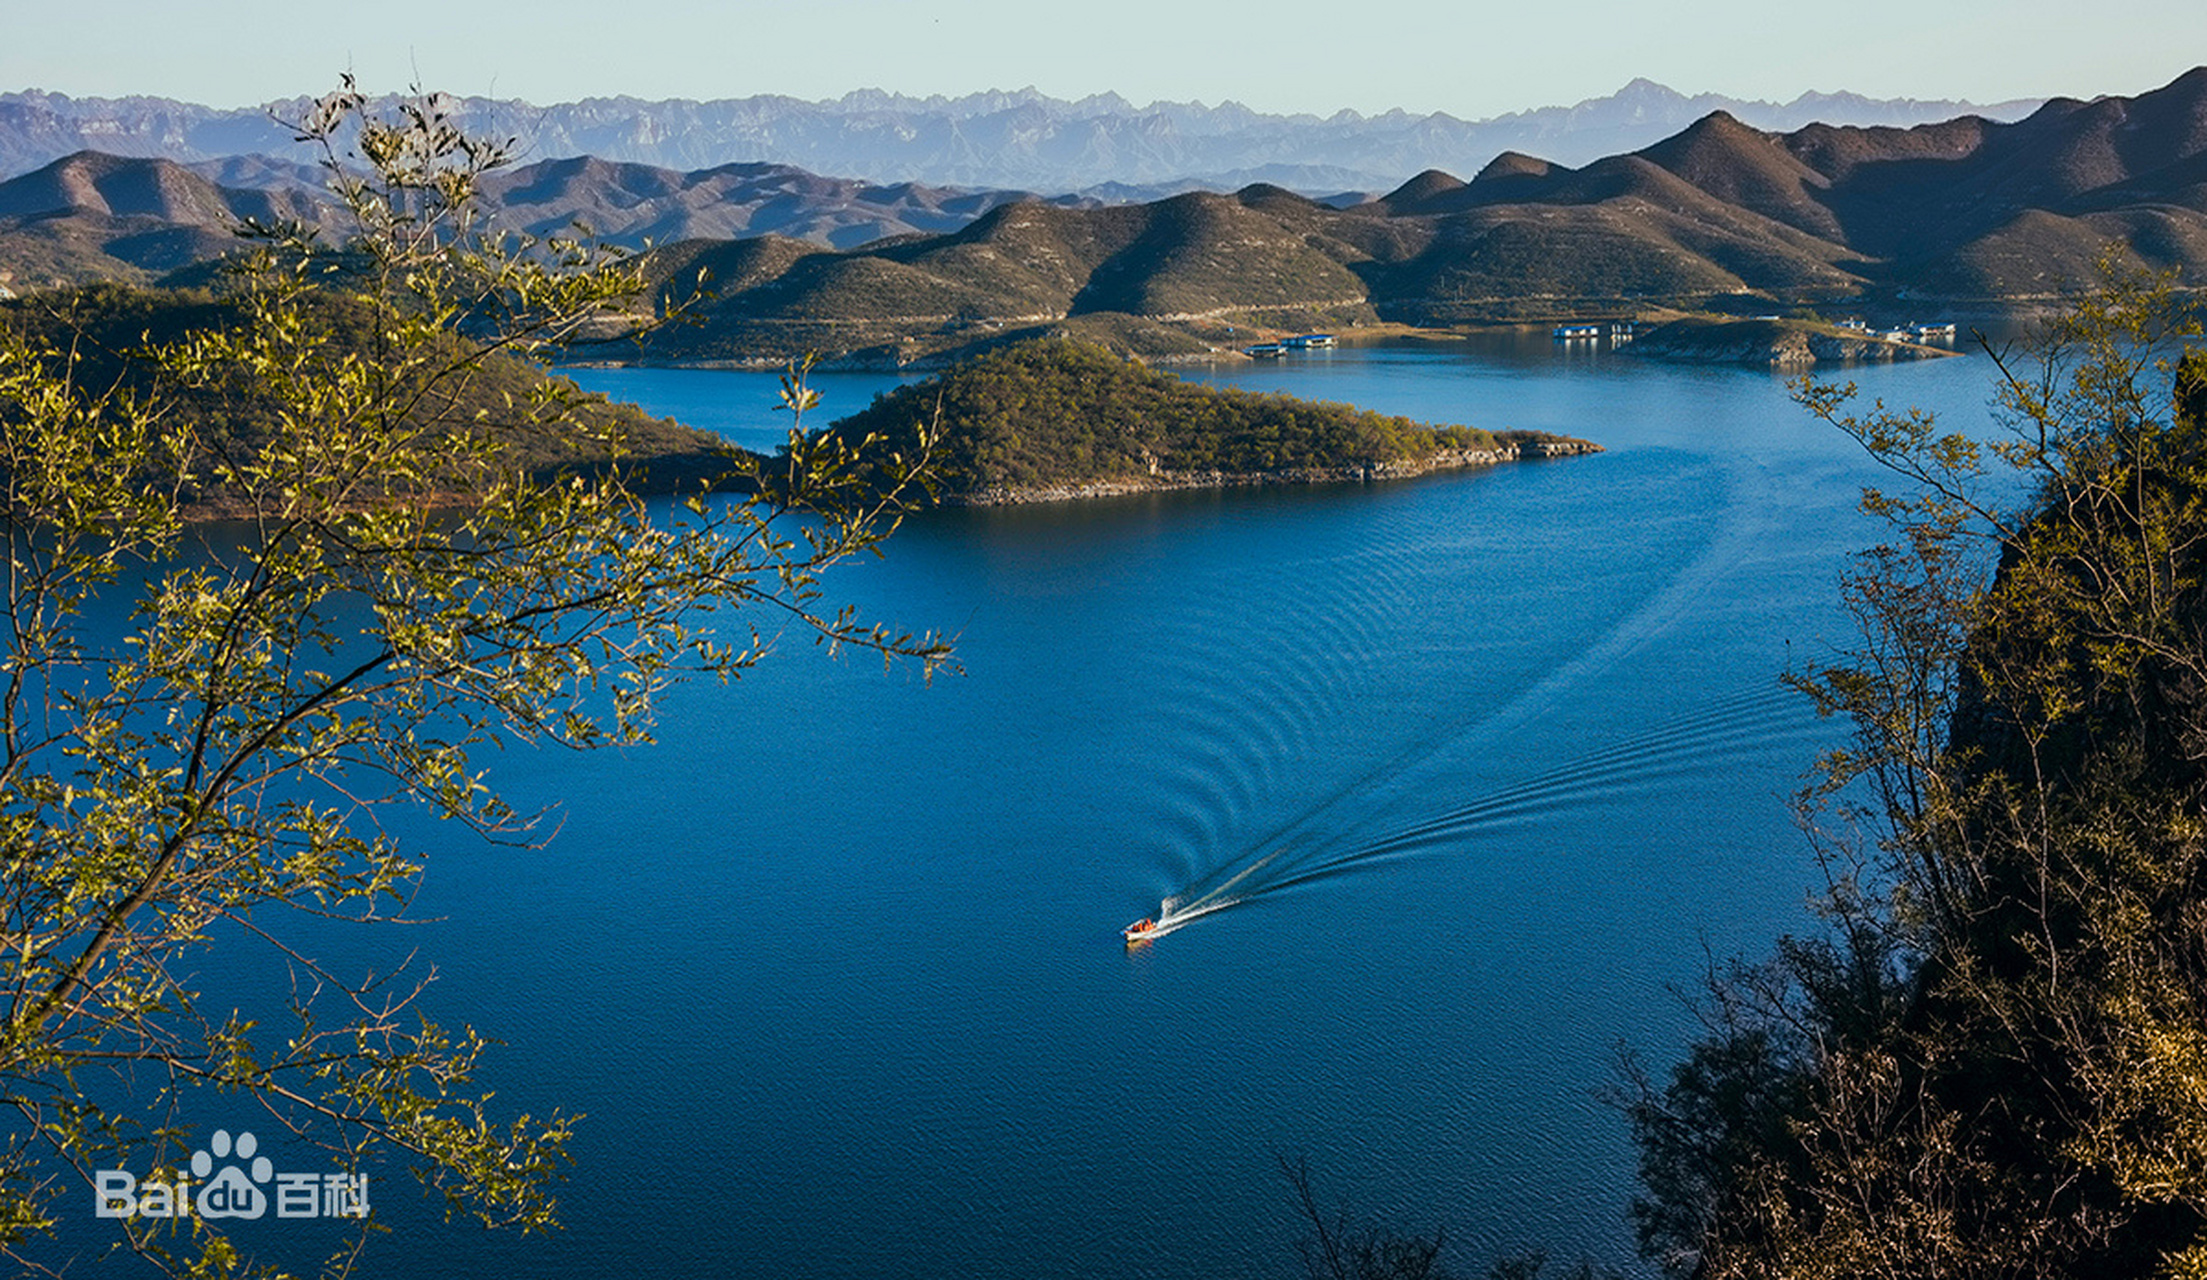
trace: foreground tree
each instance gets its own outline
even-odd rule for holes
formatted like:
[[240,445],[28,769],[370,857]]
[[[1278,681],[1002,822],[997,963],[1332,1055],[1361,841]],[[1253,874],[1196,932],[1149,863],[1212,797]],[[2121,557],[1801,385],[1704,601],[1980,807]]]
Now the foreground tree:
[[[484,233],[471,214],[476,183],[504,154],[451,128],[435,98],[410,100],[383,118],[348,84],[300,127],[326,150],[335,193],[358,223],[358,238],[334,247],[273,227],[222,290],[207,325],[121,353],[93,353],[23,303],[0,334],[0,515],[8,541],[6,650],[0,657],[0,908],[0,1095],[14,1116],[0,1162],[0,1246],[14,1255],[65,1212],[88,1217],[98,1170],[177,1178],[206,1136],[180,1127],[176,1106],[197,1089],[252,1100],[276,1127],[319,1141],[340,1174],[397,1150],[453,1211],[525,1229],[549,1226],[570,1123],[564,1115],[495,1118],[469,1084],[484,1040],[420,1016],[417,985],[333,972],[277,941],[271,908],[370,918],[399,910],[421,866],[374,825],[377,805],[414,801],[499,839],[529,839],[530,817],[511,811],[472,762],[483,746],[512,740],[585,749],[646,739],[655,696],[683,671],[738,674],[784,629],[933,666],[944,647],[823,608],[817,573],[882,539],[919,457],[869,464],[863,486],[849,444],[793,439],[788,459],[734,482],[750,494],[646,503],[617,424],[556,382],[493,377],[560,344],[627,326],[644,282],[625,260],[576,241],[531,242]],[[289,1027],[259,1026],[189,980],[194,949],[264,942],[300,991]],[[122,1219],[127,1246],[168,1269],[221,1275],[251,1269],[214,1221]],[[185,515],[215,508],[241,520],[197,538]],[[794,370],[784,400],[800,416],[816,399]],[[547,441],[578,465],[543,465]]]
[[1826,712],[1852,718],[1853,743],[1824,760],[1804,807],[1831,881],[1828,937],[1787,941],[1766,965],[1735,967],[1712,982],[1708,1034],[1660,1090],[1645,1080],[1630,1105],[1648,1193],[1635,1208],[1644,1249],[1676,1273],[1710,1276],[2207,1276],[2207,354],[2192,348],[2200,328],[2165,279],[2121,279],[2052,324],[2028,365],[1999,361],[2006,435],[1986,442],[1943,433],[1922,413],[1848,413],[1849,390],[1809,385],[1801,399],[1907,481],[1907,492],[1865,494],[1899,536],[1861,558],[1845,584],[1863,646],[1798,681]]
[[[1279,1168],[1292,1189],[1302,1219],[1311,1226],[1311,1234],[1296,1244],[1309,1280],[1449,1280],[1438,1260],[1446,1245],[1446,1228],[1438,1228],[1431,1237],[1404,1234],[1372,1223],[1354,1223],[1345,1209],[1330,1215],[1320,1206],[1305,1157],[1290,1159],[1283,1152],[1277,1156]],[[1527,1280],[1537,1276],[1542,1260],[1528,1260]]]

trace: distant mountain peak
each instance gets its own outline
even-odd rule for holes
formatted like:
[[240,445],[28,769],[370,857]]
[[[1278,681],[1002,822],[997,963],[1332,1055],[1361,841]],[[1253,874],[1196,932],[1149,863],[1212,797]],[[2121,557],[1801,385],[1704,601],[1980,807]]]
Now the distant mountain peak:
[[1466,183],[1453,175],[1437,169],[1429,169],[1420,173],[1383,197],[1382,202],[1394,208],[1405,209],[1425,204],[1438,197],[1465,187]]
[[[1746,291],[1777,301],[2039,298],[2088,280],[2105,244],[2118,239],[2142,266],[2207,272],[2207,70],[2136,97],[2054,102],[2014,124],[1967,116],[1907,128],[1817,125],[1774,133],[1754,117],[1763,106],[1700,100],[1537,112],[1483,136],[1535,140],[1494,150],[1467,185],[1450,162],[1405,166],[1412,179],[1350,189],[1324,164],[1247,166],[1222,187],[1193,182],[1039,202],[1027,191],[834,178],[758,157],[676,169],[597,155],[592,138],[685,137],[691,126],[760,131],[784,118],[785,101],[682,105],[642,130],[629,108],[605,101],[550,118],[577,153],[491,174],[482,187],[492,225],[544,235],[584,220],[621,243],[654,242],[656,271],[711,271],[722,286],[710,359],[789,338],[792,321],[864,322],[871,341],[903,340],[914,315],[995,318],[1111,313],[1162,321],[1236,308],[1312,308],[1427,322],[1510,317],[1553,298],[1610,299],[1618,308]],[[78,152],[0,185],[0,268],[38,282],[70,271],[139,280],[234,249],[223,229],[242,216],[320,216],[298,189],[318,175],[279,157],[196,162],[190,172],[164,159]],[[961,100],[984,113],[958,121],[951,139],[975,156],[1034,137],[1038,148],[1139,137],[1185,158],[1242,141],[1198,134],[1219,118],[1184,105],[1159,108],[1124,134],[1099,115],[1062,129],[1064,104],[998,93]],[[1408,157],[1464,142],[1447,117],[1396,115],[1340,131],[1361,153]],[[1644,138],[1643,122],[1679,113],[1667,136],[1572,168],[1541,157],[1558,138]],[[947,127],[948,115],[907,118],[884,110],[851,126],[845,142],[891,131]],[[0,128],[34,111],[23,95],[0,95]],[[173,104],[159,108],[168,127],[216,129],[220,116],[193,125]],[[1291,126],[1264,116],[1275,157]],[[1321,204],[1293,191],[1344,191]],[[1388,189],[1381,201],[1345,193]]]
[[[2036,103],[1979,109],[1965,103],[1879,102],[1851,94],[1808,94],[1785,106],[1705,94],[1690,97],[1644,76],[1605,97],[1470,122],[1443,112],[1339,110],[1329,115],[1261,113],[1238,101],[1134,103],[1112,91],[1064,101],[1028,87],[917,97],[869,86],[823,102],[773,95],[698,101],[604,97],[546,107],[489,98],[452,99],[461,127],[518,139],[520,156],[530,159],[588,154],[687,172],[732,163],[773,162],[866,180],[1068,192],[1121,184],[1148,188],[1187,182],[1227,189],[1262,180],[1309,193],[1387,189],[1426,169],[1475,174],[1498,154],[1516,150],[1571,167],[1652,144],[1716,108],[1755,128],[1785,133],[1809,123],[1907,126],[1974,112],[1998,119],[2018,118]],[[271,116],[299,115],[304,99],[251,108],[217,109],[158,98],[78,98],[37,90],[0,94],[0,177],[26,172],[85,147],[194,163],[255,154],[290,163],[312,160]]]
[[1473,184],[1520,176],[1535,177],[1548,177],[1559,168],[1548,161],[1519,152],[1507,151],[1497,156],[1478,172],[1472,180]]

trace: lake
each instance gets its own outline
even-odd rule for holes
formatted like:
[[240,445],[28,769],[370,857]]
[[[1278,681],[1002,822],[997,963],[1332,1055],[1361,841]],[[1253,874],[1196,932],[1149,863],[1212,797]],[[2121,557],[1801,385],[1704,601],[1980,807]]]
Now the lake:
[[[584,1111],[559,1236],[521,1239],[442,1225],[392,1167],[379,1184],[370,1274],[715,1277],[1295,1277],[1301,1225],[1278,1159],[1307,1158],[1322,1202],[1410,1231],[1447,1225],[1451,1267],[1478,1275],[1497,1254],[1535,1248],[1637,1272],[1625,1217],[1634,1160],[1623,1120],[1600,1101],[1621,1044],[1664,1066],[1695,1029],[1682,1000],[1712,956],[1765,953],[1780,934],[1813,927],[1802,904],[1818,881],[1786,802],[1818,748],[1838,739],[1776,680],[1849,640],[1834,580],[1877,529],[1853,510],[1872,469],[1850,440],[1793,407],[1781,376],[1662,365],[1537,337],[1330,352],[1187,375],[1441,421],[1586,435],[1608,453],[1389,483],[1248,489],[925,514],[826,585],[872,617],[955,633],[962,672],[928,681],[862,656],[830,659],[801,636],[734,685],[688,684],[667,698],[657,746],[614,754],[515,753],[486,762],[516,803],[561,805],[565,828],[540,852],[488,847],[447,826],[414,833],[431,866],[418,911],[440,922],[321,942],[339,960],[413,947],[440,971],[432,1011],[506,1041],[487,1070],[506,1107]],[[585,369],[578,382],[760,447],[781,437],[771,374]],[[1847,370],[1871,394],[1983,425],[1987,361]],[[1233,905],[1133,950],[1117,931],[1167,898],[1215,889]],[[860,408],[892,375],[818,375],[828,417]]]

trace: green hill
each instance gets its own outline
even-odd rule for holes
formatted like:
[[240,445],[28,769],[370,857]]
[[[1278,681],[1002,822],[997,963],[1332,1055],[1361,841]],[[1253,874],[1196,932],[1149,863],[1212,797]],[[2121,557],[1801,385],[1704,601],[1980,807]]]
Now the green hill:
[[[1154,203],[1075,211],[1033,201],[1002,206],[955,234],[897,239],[846,252],[822,252],[784,242],[749,252],[721,242],[685,242],[653,252],[644,262],[665,295],[686,295],[704,271],[713,296],[698,312],[699,322],[654,336],[649,358],[668,361],[783,360],[814,350],[890,365],[999,340],[1009,332],[1089,317],[1117,317],[1097,332],[1158,335],[1153,325],[1216,317],[1265,316],[1287,323],[1333,324],[1373,319],[1367,285],[1345,260],[1367,255],[1318,242],[1301,226],[1282,223],[1330,212],[1294,197],[1251,197],[1273,211],[1261,213],[1233,197],[1194,193]],[[1208,351],[1208,343],[1166,340],[1127,347],[1149,356]]]
[[959,363],[928,379],[899,388],[829,429],[853,445],[870,435],[908,458],[917,454],[922,432],[939,423],[935,470],[938,498],[950,502],[1001,501],[1109,486],[1130,488],[1376,478],[1505,460],[1529,453],[1594,452],[1594,445],[1541,434],[1429,425],[1342,405],[1198,386],[1087,343],[1045,339],[1012,344]]
[[[237,387],[186,392],[158,383],[158,374],[132,352],[236,323],[237,306],[205,291],[97,285],[0,302],[0,326],[28,338],[34,346],[77,352],[76,381],[91,390],[113,387],[164,397],[191,421],[202,450],[234,453],[255,451],[270,432],[272,405],[241,377]],[[612,458],[605,446],[570,429],[553,429],[529,407],[540,391],[558,392],[588,436],[616,431],[627,453],[623,463],[641,470],[640,486],[650,491],[694,486],[727,471],[728,455],[719,437],[586,393],[522,360],[493,354],[471,378],[429,389],[417,409],[425,422],[449,423],[496,437],[508,465],[540,474],[606,466]],[[305,312],[329,340],[320,358],[335,364],[363,360],[369,343],[361,307],[339,294],[320,293],[308,296]],[[187,491],[187,504],[198,516],[224,515],[232,506],[231,495],[209,488]],[[439,491],[428,498],[465,502],[465,492]]]

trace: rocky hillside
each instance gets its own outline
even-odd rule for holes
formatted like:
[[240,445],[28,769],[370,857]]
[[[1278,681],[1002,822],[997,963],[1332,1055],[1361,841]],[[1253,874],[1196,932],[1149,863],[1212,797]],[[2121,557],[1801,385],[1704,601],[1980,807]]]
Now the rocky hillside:
[[1222,316],[1373,318],[1366,282],[1326,248],[1241,198],[1194,193],[1147,205],[1075,210],[1028,202],[999,208],[960,232],[832,254],[781,240],[672,245],[649,262],[670,293],[687,290],[703,271],[716,297],[701,310],[702,324],[665,333],[650,348],[655,359],[732,360],[812,349],[844,353],[883,343],[888,357],[991,338],[1007,330],[1087,316],[1131,316],[1150,325],[1197,322]]
[[[1516,151],[1497,156],[1468,180],[1430,168],[1378,198],[1341,207],[1264,183],[1129,205],[1053,202],[906,184],[881,187],[755,164],[684,173],[590,160],[552,161],[493,176],[485,202],[510,225],[543,233],[583,219],[630,243],[662,241],[649,264],[668,295],[687,294],[703,276],[714,292],[696,325],[664,332],[643,358],[679,362],[778,360],[814,349],[860,363],[898,364],[1048,331],[1103,336],[1154,356],[1246,345],[1255,331],[1348,327],[1380,320],[1426,325],[1610,315],[1661,306],[1692,310],[1729,298],[1754,311],[1843,306],[1897,322],[1930,308],[2032,306],[2091,283],[2107,245],[2129,264],[2207,277],[2207,67],[2139,97],[2052,101],[2014,124],[1974,116],[1909,128],[1814,125],[1772,134],[1719,111],[1652,145],[1575,167]],[[0,186],[0,265],[22,283],[106,273],[134,279],[221,247],[214,223],[285,200],[316,217],[311,199],[285,194],[286,168],[273,162],[228,162],[220,172],[248,185],[226,186],[164,162],[78,156]]]
[[652,354],[663,359],[724,359],[810,348],[906,359],[1027,325],[1113,312],[1205,332],[1209,341],[1228,342],[1223,326],[1345,326],[1376,318],[1419,324],[1547,318],[1741,297],[1767,304],[1902,308],[2025,305],[2091,284],[2104,246],[2135,267],[2174,268],[2207,280],[2207,67],[2136,99],[2056,100],[2014,125],[1974,117],[1911,129],[1812,127],[1771,135],[1717,112],[1657,145],[1574,168],[1515,153],[1496,158],[1470,181],[1428,170],[1375,201],[1342,210],[1258,183],[1229,196],[1195,193],[1140,207],[1085,210],[1006,205],[959,232],[834,254],[788,245],[737,250],[697,244],[673,246],[657,265],[669,281],[694,279],[694,268],[720,263],[706,325],[669,336]]
[[[568,232],[576,221],[586,223],[603,239],[632,247],[701,238],[725,239],[773,235],[835,248],[848,248],[891,237],[955,231],[1000,205],[1041,198],[1027,191],[935,187],[913,182],[884,184],[829,178],[781,164],[731,164],[690,172],[584,157],[540,162],[488,175],[482,189],[483,209],[497,224],[538,236]],[[1089,206],[1098,202],[1066,198],[1062,203]]]
[[245,219],[326,222],[329,211],[325,200],[303,188],[226,186],[167,160],[137,160],[83,151],[0,185],[0,283],[14,290],[104,280],[141,284],[169,271],[221,255],[238,247],[232,230]]
[[[578,221],[609,242],[633,248],[690,239],[778,235],[828,248],[849,248],[885,238],[956,231],[997,206],[1039,198],[1025,191],[982,191],[904,183],[887,186],[823,177],[784,165],[745,164],[686,173],[584,157],[492,171],[481,185],[481,209],[493,226],[537,236],[570,233]],[[233,228],[245,218],[298,220],[336,228],[321,167],[243,156],[189,165],[87,151],[0,184],[0,282],[18,288],[108,280],[143,283],[164,272],[234,250]],[[1092,208],[1099,201],[1065,197],[1057,203]]]

